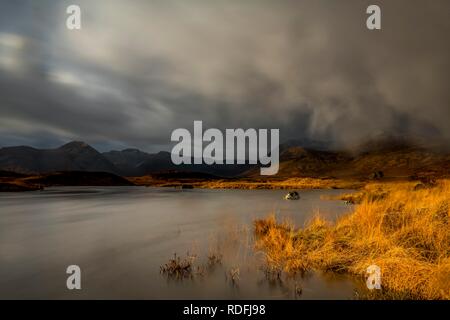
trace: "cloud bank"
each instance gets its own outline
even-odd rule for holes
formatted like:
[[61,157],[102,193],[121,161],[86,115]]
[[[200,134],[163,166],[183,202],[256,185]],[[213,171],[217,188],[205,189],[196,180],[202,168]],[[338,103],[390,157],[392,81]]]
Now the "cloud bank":
[[280,128],[281,138],[327,140],[339,145],[353,143],[382,132],[440,138],[450,142],[449,42],[450,26],[448,1],[377,1],[382,9],[382,31],[370,31],[365,28],[366,10],[371,1],[352,0],[348,1],[316,0],[240,1],[236,0],[140,1],[97,0],[78,2],[82,10],[82,31],[68,31],[65,26],[65,9],[72,1],[14,1],[0,3],[0,145],[27,144],[50,146],[66,140],[81,139],[103,148],[133,146],[152,151],[167,149],[172,130],[182,127],[191,128],[194,120],[203,120],[205,126],[220,128]]

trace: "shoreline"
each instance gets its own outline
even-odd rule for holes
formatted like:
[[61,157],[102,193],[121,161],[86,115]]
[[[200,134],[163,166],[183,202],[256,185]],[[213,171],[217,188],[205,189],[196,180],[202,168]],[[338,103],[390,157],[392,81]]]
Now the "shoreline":
[[179,177],[175,176],[167,177],[153,176],[123,177],[108,173],[102,172],[58,172],[42,175],[18,175],[0,177],[0,192],[21,192],[42,190],[48,187],[59,186],[137,186],[184,189],[229,189],[252,190],[291,190],[336,189],[346,189],[359,190],[372,183],[381,183],[390,184],[402,182],[415,182],[420,183],[424,181],[424,178],[398,177],[386,177],[379,179],[357,178],[313,177],[259,178],[261,177],[249,178],[190,177]]

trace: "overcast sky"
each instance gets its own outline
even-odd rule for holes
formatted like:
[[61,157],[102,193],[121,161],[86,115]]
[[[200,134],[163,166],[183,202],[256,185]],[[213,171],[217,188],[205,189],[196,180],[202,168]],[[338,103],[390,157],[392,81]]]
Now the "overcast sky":
[[[450,142],[449,38],[450,32],[450,0],[419,1],[403,0],[390,1],[246,0],[121,1],[117,0],[64,1],[0,0],[0,146],[23,145],[54,147],[71,140],[83,140],[103,150],[136,146],[149,152],[168,148],[171,132],[180,126],[191,130],[194,120],[204,120],[204,127],[231,128],[279,128],[282,138],[325,140],[340,144],[349,144],[380,133],[399,133],[442,138]],[[365,26],[367,5],[375,3],[382,7],[382,31],[369,31]],[[82,10],[82,31],[68,31],[65,25],[68,4],[79,4]]]

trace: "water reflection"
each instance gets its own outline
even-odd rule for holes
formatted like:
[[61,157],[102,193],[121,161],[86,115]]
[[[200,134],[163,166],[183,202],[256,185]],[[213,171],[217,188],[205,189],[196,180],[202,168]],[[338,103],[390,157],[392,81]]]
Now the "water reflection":
[[[198,299],[206,298],[213,299],[315,299],[352,298],[355,285],[354,280],[344,276],[329,278],[321,274],[313,273],[293,278],[268,279],[264,271],[260,270],[258,253],[254,252],[252,245],[252,221],[274,212],[279,216],[288,218],[298,225],[304,224],[317,210],[331,220],[350,210],[343,202],[321,200],[321,196],[338,194],[347,191],[329,190],[302,191],[300,201],[283,201],[284,191],[268,190],[182,190],[129,187],[89,188],[78,187],[72,188],[64,187],[29,193],[0,194],[0,298],[68,298],[181,299],[185,298]],[[175,254],[183,255],[189,252],[196,255],[196,273],[194,277],[176,281],[160,274],[160,268]],[[82,290],[76,293],[66,290],[66,267],[72,264],[78,264],[82,270]],[[214,253],[222,255],[221,261],[212,268],[207,268],[210,255]]]

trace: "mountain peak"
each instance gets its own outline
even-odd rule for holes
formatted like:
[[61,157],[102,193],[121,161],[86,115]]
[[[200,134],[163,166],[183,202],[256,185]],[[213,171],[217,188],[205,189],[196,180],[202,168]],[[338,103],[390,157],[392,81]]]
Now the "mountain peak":
[[144,153],[144,152],[136,148],[129,148],[122,150],[122,152],[127,153],[133,153],[137,154],[140,153]]
[[59,149],[80,149],[90,147],[88,144],[82,141],[72,141],[70,142],[65,144],[60,147]]
[[72,141],[58,148],[57,150],[67,153],[72,154],[85,153],[96,154],[99,152],[98,151],[86,143],[81,141]]

